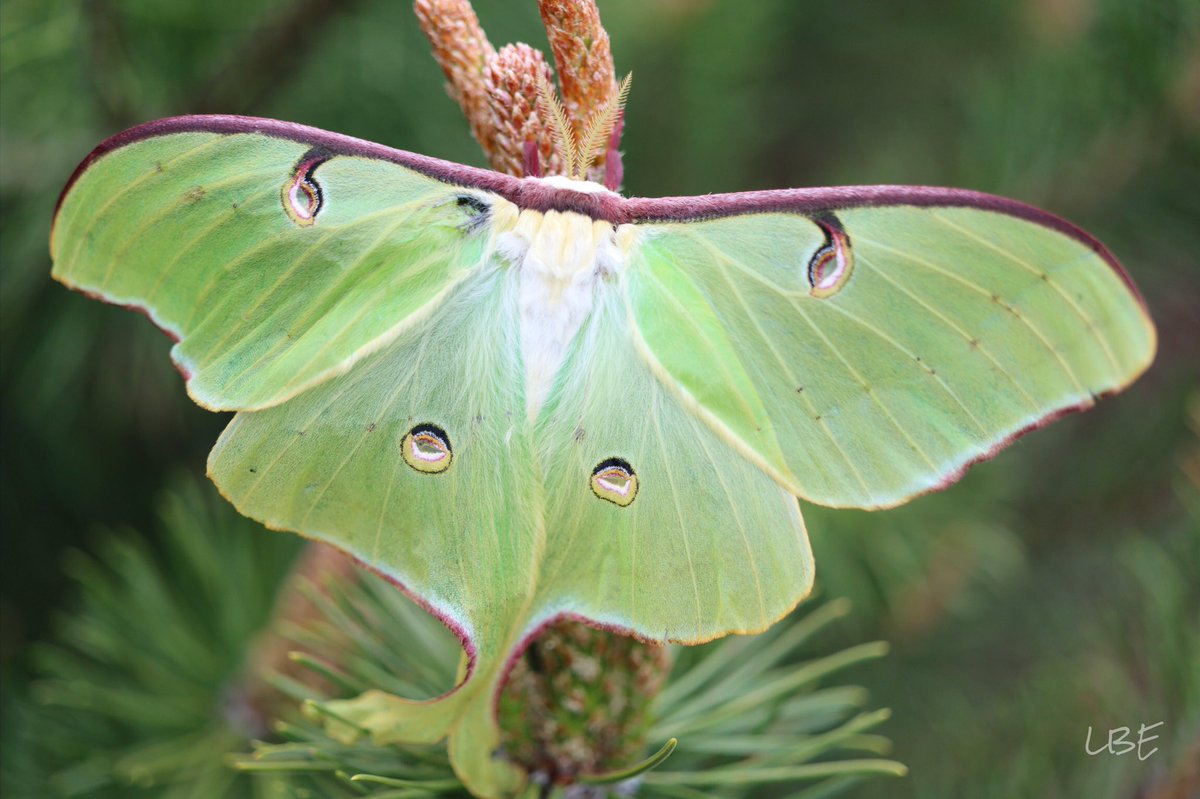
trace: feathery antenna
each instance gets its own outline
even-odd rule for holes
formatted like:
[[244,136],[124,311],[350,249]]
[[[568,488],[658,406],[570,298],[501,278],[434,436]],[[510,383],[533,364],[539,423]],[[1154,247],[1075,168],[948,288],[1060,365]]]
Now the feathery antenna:
[[609,139],[623,112],[631,86],[632,71],[623,78],[617,93],[611,96],[590,118],[579,147],[578,178],[584,179],[588,170],[606,151]]
[[552,130],[554,138],[555,149],[566,168],[567,176],[574,178],[577,173],[577,165],[580,158],[574,129],[567,117],[566,113],[556,91],[543,73],[540,77],[538,88],[541,112],[544,117],[552,120]]
[[540,110],[543,117],[551,120],[556,152],[566,168],[567,177],[578,180],[585,180],[589,169],[606,151],[608,141],[621,116],[631,87],[632,73],[628,73],[620,85],[619,90],[592,114],[582,135],[578,134],[549,79],[542,75],[538,85]]

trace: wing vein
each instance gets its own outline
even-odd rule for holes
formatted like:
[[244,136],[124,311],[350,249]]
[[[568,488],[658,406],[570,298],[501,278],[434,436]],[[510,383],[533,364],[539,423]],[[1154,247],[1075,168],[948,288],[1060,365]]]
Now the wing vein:
[[[306,429],[336,403],[342,400],[346,393],[357,385],[358,380],[346,380],[336,391],[332,391],[329,399],[318,408],[317,412],[310,417],[287,445],[280,449],[275,458],[267,467],[259,472],[258,477],[243,496],[242,502],[247,503],[256,492],[269,472],[276,467],[291,447],[304,437]],[[416,363],[409,368],[408,378],[398,381],[399,386],[407,385],[415,374]],[[399,396],[399,388],[392,396],[392,400]],[[424,353],[424,340],[419,353]],[[235,418],[234,423],[242,416],[240,412]],[[418,355],[418,363],[423,355]]]
[[[752,312],[740,291],[725,268],[725,262],[734,263],[729,258],[711,248],[707,243],[697,239],[717,260],[717,264],[726,282],[730,287],[751,322],[791,385],[798,385],[797,378],[789,365],[778,350],[772,339],[762,328],[757,318]],[[862,475],[831,429],[823,419],[818,419],[815,405],[809,397],[801,393],[800,397],[809,410],[810,418],[814,419],[817,425],[825,434],[844,461],[864,491],[867,498],[871,493]],[[825,473],[824,463],[817,457],[818,467]]]
[[[873,325],[833,302],[827,302],[825,306],[849,319],[907,357],[911,363],[918,364],[924,363],[917,356],[902,344]],[[933,369],[926,366],[920,369],[927,375],[933,378],[944,391],[962,410],[969,418],[982,435],[987,436],[987,431],[978,419],[949,386]]]
[[[262,241],[244,251],[223,266],[222,270],[214,270],[213,276],[201,287],[197,295],[196,311],[206,308],[208,312],[197,320],[195,310],[185,325],[186,329],[202,325],[218,310],[223,307],[224,303],[207,303],[208,296],[215,288],[222,274],[230,272],[242,262],[273,247],[290,235],[296,234],[294,227],[282,231],[276,235]],[[276,281],[267,291],[261,293],[259,303],[248,310],[254,310],[269,294],[273,292],[304,263],[321,246],[336,235],[416,203],[416,201],[391,206],[363,215],[341,225],[324,228],[318,241],[312,243],[304,252]]]
[[[677,529],[681,531],[688,530],[680,504],[680,496],[671,467],[672,460],[664,442],[658,405],[660,398],[656,391],[652,398],[652,409],[651,418],[670,489],[678,523]],[[700,639],[703,614],[697,576],[686,534],[679,536],[683,544],[692,585],[695,605],[695,638]]]
[[[994,293],[967,278],[956,274],[920,257],[872,240],[867,240],[860,236],[859,241],[868,241],[871,245],[894,253],[963,285],[989,299],[994,298]],[[1019,320],[1034,334],[1045,348],[1057,361],[1080,395],[1088,395],[1087,391],[1080,382],[1074,371],[1063,357],[1044,335],[1024,314],[1012,313]]]
[[[144,173],[115,192],[98,208],[90,214],[87,226],[78,236],[78,241],[70,261],[74,261],[87,238],[93,231],[96,225],[111,206],[146,181],[155,176],[164,173],[156,168]],[[165,167],[192,156],[214,145],[220,141],[220,136],[212,140],[203,142],[176,155],[164,162],[159,162],[158,166]]]
[[887,275],[886,271],[877,267],[867,259],[860,256],[859,263],[865,265],[895,288],[903,293],[935,317],[944,323],[960,335],[967,344],[975,342],[972,350],[977,351],[989,360],[1001,374],[1005,376],[1013,386],[1029,403],[1035,412],[1041,412],[1042,407],[1015,378],[1009,371],[1002,366],[990,352],[985,348],[983,343],[975,339],[965,330],[920,297],[908,289],[900,282]]
[[[360,432],[357,442],[342,460],[313,500],[300,522],[300,526],[306,526],[309,517],[331,487],[342,470],[365,441],[371,432],[364,428]],[[393,408],[396,401],[415,375],[424,356],[428,337],[422,337],[420,346],[407,380],[397,381],[392,391],[383,402],[380,407]],[[401,418],[398,413],[392,418]],[[393,473],[395,468],[393,459]],[[391,487],[389,483],[389,496]]]
[[[159,270],[159,274],[154,284],[143,300],[147,306],[151,305],[155,297],[171,272],[199,243],[224,224],[236,213],[236,209],[230,209],[217,216],[216,221],[204,227],[177,250],[174,256]],[[275,193],[273,189],[267,189],[248,196],[246,203],[254,202],[264,196]]]
[[1089,330],[1092,332],[1115,372],[1120,373],[1121,369],[1115,356],[1109,346],[1106,336],[1102,335],[1095,323],[1063,288],[1044,271],[1007,250],[959,225],[940,214],[932,213],[935,219],[963,235],[1004,256],[1052,287],[1057,294],[1064,299]]
[[941,474],[943,470],[939,468],[909,434],[875,393],[871,385],[849,362],[832,342],[811,319],[801,306],[793,300],[791,304],[801,315],[809,326],[826,345],[831,352],[843,365],[855,380],[861,384],[874,403],[918,455],[936,473]]
[[[765,598],[758,566],[745,524],[739,511],[740,500],[729,487],[723,471],[705,441],[703,433],[711,431],[700,429],[695,439],[701,446],[729,504],[731,513],[741,537],[753,578],[760,612],[759,625],[768,621]],[[697,419],[690,419],[694,427],[700,424]]]
[[[309,300],[307,311],[303,317],[288,326],[293,330],[304,327],[314,315],[314,309],[321,301],[343,289],[346,281],[354,277],[350,272],[377,251],[394,230],[405,223],[401,220],[384,232],[345,269],[341,279],[328,285],[318,294]],[[320,355],[328,350],[360,320],[366,315],[375,311],[373,302],[381,293],[385,294],[394,287],[385,283],[376,289],[369,299],[361,301],[361,310],[342,325],[336,333],[328,336],[324,344],[308,357],[306,365],[311,367]],[[310,324],[295,340],[289,335],[279,340],[251,364],[227,380],[227,385],[233,385],[246,374],[254,370],[287,346],[284,342],[293,343],[298,342],[311,333],[313,329]],[[437,257],[431,257],[417,263],[400,275],[395,276],[393,280],[412,273],[434,262]],[[259,322],[256,327],[266,327],[285,310],[280,308]],[[245,313],[250,313],[262,304],[261,302]],[[212,350],[219,351],[222,345],[218,344]],[[234,334],[226,333],[225,342]]]
[[[650,270],[646,270],[646,278],[653,281],[659,286],[661,296],[677,309],[698,333],[702,331],[689,312],[654,274]],[[728,386],[734,389],[738,382],[724,364],[724,360],[719,357],[713,357],[713,362],[719,365]],[[734,391],[738,402],[748,419],[755,419],[755,414],[749,403],[742,393]],[[717,355],[714,345],[705,336],[697,336],[692,342],[703,344],[705,350]]]
[[760,284],[773,291],[782,297],[793,298],[807,295],[807,292],[787,289],[771,281],[764,276],[716,249],[708,242],[701,238],[695,232],[685,231],[683,233],[715,257],[735,267],[741,272]]

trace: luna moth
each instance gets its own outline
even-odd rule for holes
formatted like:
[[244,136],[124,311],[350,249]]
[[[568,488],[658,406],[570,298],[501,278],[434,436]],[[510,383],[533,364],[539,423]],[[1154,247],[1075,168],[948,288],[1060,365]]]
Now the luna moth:
[[594,183],[561,177],[516,179],[290,123],[234,116],[187,116],[143,124],[103,142],[79,165],[60,198],[50,239],[56,280],[102,300],[140,310],[176,341],[170,352],[194,401],[211,410],[238,412],[209,455],[208,474],[237,509],[267,525],[332,544],[400,586],[459,636],[465,653],[456,688],[422,703],[376,692],[328,705],[330,713],[386,741],[433,742],[448,736],[451,761],[469,790],[485,798],[512,794],[525,776],[494,753],[500,740],[493,708],[509,665],[543,626],[565,617],[652,640],[696,643],[731,633],[760,631],[790,611],[810,590],[815,570],[797,499],[839,508],[887,508],[947,485],[1024,433],[1131,383],[1154,357],[1155,331],[1139,294],[1113,255],[1097,240],[1065,220],[1012,200],[965,190],[895,186],[802,189],[660,199],[627,198]]

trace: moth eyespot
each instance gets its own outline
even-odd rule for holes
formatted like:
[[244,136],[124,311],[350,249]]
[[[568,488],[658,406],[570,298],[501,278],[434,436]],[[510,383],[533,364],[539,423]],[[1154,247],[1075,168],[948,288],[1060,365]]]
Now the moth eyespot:
[[618,458],[610,458],[601,462],[594,468],[590,480],[591,489],[596,496],[622,507],[630,505],[636,497],[638,489],[638,478],[630,464],[625,460]]
[[448,436],[442,428],[432,424],[421,424],[412,428],[403,438],[401,444],[403,458],[410,467],[419,472],[429,474],[444,472],[451,465],[453,454]]
[[323,191],[314,174],[317,168],[330,158],[329,154],[318,148],[311,151],[301,158],[291,176],[282,188],[282,203],[285,211],[293,222],[301,226],[313,225],[324,203]]
[[826,215],[815,220],[825,233],[826,243],[815,252],[809,261],[807,275],[810,286],[810,295],[819,298],[828,298],[843,288],[851,275],[853,264],[852,252],[849,239],[837,218],[831,215]]

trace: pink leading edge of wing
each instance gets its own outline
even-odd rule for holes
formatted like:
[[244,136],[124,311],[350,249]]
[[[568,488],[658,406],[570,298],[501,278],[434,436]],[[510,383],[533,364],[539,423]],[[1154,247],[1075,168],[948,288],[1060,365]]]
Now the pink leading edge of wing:
[[374,158],[394,163],[450,184],[494,192],[522,208],[541,211],[555,210],[576,212],[614,224],[695,221],[749,213],[792,212],[811,215],[848,208],[902,205],[925,207],[973,207],[1017,217],[1058,231],[1082,243],[1103,259],[1116,272],[1145,309],[1144,298],[1117,259],[1101,242],[1070,222],[1026,203],[971,190],[918,186],[884,185],[772,190],[664,198],[625,198],[612,192],[589,194],[546,185],[538,179],[521,179],[490,170],[458,164],[295,123],[251,117],[224,115],[194,115],[161,119],[130,128],[103,141],[77,166],[56,202],[55,215],[72,186],[93,162],[111,151],[155,136],[188,132],[206,132],[222,134],[256,133],[326,148],[333,154]]

